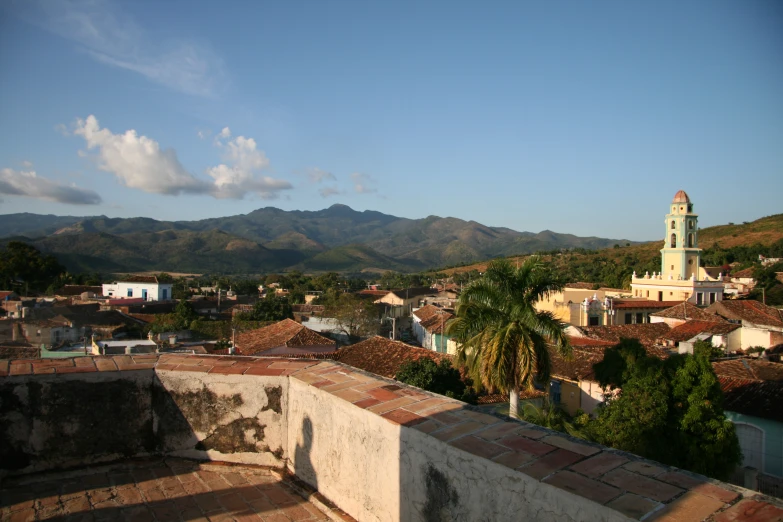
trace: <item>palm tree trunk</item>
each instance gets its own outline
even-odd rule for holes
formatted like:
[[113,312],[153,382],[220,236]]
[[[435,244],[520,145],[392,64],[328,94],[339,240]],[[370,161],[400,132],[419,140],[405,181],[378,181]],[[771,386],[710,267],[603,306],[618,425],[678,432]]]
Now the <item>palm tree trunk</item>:
[[510,417],[514,419],[519,419],[518,408],[519,404],[519,387],[516,383],[510,390],[509,403],[510,404],[509,413]]

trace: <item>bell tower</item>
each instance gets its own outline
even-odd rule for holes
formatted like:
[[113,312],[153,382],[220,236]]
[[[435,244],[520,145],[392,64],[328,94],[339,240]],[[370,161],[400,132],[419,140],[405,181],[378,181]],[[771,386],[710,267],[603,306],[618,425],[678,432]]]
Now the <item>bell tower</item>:
[[699,279],[700,256],[701,250],[698,246],[698,216],[693,213],[693,205],[685,192],[681,190],[676,193],[670,206],[670,210],[665,219],[666,232],[663,249],[661,249],[661,257],[662,261],[661,272],[663,279],[678,280]]

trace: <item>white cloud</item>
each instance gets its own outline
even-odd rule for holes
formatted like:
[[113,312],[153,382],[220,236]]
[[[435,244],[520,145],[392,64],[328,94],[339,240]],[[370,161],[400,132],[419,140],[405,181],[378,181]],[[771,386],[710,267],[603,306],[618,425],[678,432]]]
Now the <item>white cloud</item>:
[[320,183],[327,180],[336,181],[336,177],[330,172],[328,172],[316,167],[307,169],[306,173],[311,183]]
[[101,203],[101,198],[95,191],[59,184],[49,179],[37,176],[36,171],[18,171],[8,168],[2,168],[0,172],[0,194],[20,196],[78,205],[88,205]]
[[21,162],[21,165],[25,168],[30,169],[33,167],[33,163],[30,161],[25,160]]
[[123,12],[118,4],[110,0],[32,0],[15,4],[14,10],[18,16],[53,33],[76,43],[90,56],[99,62],[138,73],[152,81],[178,91],[193,95],[210,96],[221,90],[225,77],[222,60],[208,45],[194,40],[175,40],[158,42],[138,25],[131,16]]
[[254,193],[265,199],[273,199],[277,197],[279,191],[293,188],[288,181],[258,175],[269,166],[269,160],[263,151],[259,150],[254,139],[239,136],[224,143],[218,139],[231,137],[230,129],[226,126],[216,137],[216,144],[224,150],[223,159],[225,163],[207,169],[207,174],[214,179],[215,189],[213,195],[217,198],[230,198],[241,199],[248,193]]
[[197,179],[180,164],[173,149],[162,149],[158,143],[149,137],[137,135],[136,131],[131,129],[122,134],[113,134],[109,129],[101,128],[95,116],[91,115],[85,120],[77,119],[74,134],[84,137],[88,150],[97,150],[98,167],[102,170],[114,174],[124,186],[153,193],[173,195],[183,193],[208,193],[211,188],[207,182]]
[[354,189],[356,193],[361,194],[368,194],[375,193],[378,191],[374,186],[376,183],[374,178],[367,174],[361,173],[354,173],[350,175],[354,185]]
[[333,195],[338,195],[342,193],[342,192],[335,187],[324,187],[319,190],[320,195],[324,198],[326,198]]

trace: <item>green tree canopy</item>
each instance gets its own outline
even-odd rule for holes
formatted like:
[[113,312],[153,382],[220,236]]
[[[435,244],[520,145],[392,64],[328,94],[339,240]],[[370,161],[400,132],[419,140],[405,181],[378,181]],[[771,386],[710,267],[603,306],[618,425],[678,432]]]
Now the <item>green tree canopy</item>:
[[476,394],[470,386],[471,382],[464,382],[458,370],[454,368],[449,360],[443,359],[438,364],[428,357],[402,364],[395,377],[396,380],[439,394],[473,404],[476,402]]
[[14,290],[21,294],[28,290],[44,290],[57,281],[58,277],[66,271],[53,255],[44,255],[34,247],[20,241],[10,241],[0,252],[0,285],[5,289]]
[[279,297],[271,292],[263,299],[259,299],[250,312],[238,314],[240,320],[247,321],[279,321],[288,318],[293,319],[293,314],[291,305],[287,297]]
[[593,366],[600,385],[621,389],[616,395],[610,395],[605,406],[600,408],[597,419],[589,425],[588,435],[599,443],[630,452],[667,464],[679,467],[724,480],[741,461],[741,453],[733,424],[724,417],[722,391],[708,358],[703,355],[674,355],[665,360],[647,355],[643,346],[637,340],[625,339],[616,346],[606,351],[604,361]]
[[[335,294],[325,305],[325,317],[334,318],[337,322],[338,328],[347,335],[351,343],[358,342],[362,337],[378,334],[380,325],[380,319],[377,307],[372,302],[359,298],[352,294],[344,293]],[[326,293],[331,295],[333,291]]]
[[456,310],[456,317],[449,322],[447,330],[458,341],[457,364],[465,364],[471,373],[471,377],[488,388],[510,394],[510,415],[517,418],[519,390],[523,387],[533,388],[535,382],[548,381],[551,367],[548,346],[553,345],[564,356],[570,356],[570,348],[563,323],[555,319],[551,313],[535,310],[535,303],[552,292],[561,290],[564,284],[536,257],[531,257],[516,269],[506,260],[496,260],[491,263],[483,276],[468,286],[461,295]]

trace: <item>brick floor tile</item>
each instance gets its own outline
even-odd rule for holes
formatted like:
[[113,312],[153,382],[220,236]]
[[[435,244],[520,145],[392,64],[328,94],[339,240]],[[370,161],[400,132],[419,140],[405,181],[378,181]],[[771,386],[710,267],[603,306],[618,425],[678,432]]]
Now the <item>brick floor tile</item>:
[[430,433],[442,427],[442,425],[432,420],[426,420],[425,422],[414,425],[414,429],[423,433]]
[[211,374],[234,375],[240,375],[246,372],[250,367],[249,365],[234,365],[232,366],[216,365],[208,372]]
[[739,496],[739,493],[729,490],[708,482],[703,478],[698,478],[679,472],[668,472],[656,477],[657,480],[663,481],[685,489],[689,489],[703,495],[720,501],[726,503],[730,503]]
[[382,402],[377,399],[373,398],[369,398],[354,402],[354,405],[365,409],[378,404]]
[[433,419],[444,425],[450,426],[459,424],[466,421],[464,418],[445,412],[440,412],[430,413],[427,411],[419,413],[421,415]]
[[445,427],[432,433],[431,435],[440,440],[444,441],[448,441],[478,430],[484,426],[483,424],[473,421],[465,421],[463,423]]
[[517,423],[509,422],[506,422],[485,428],[475,435],[477,436],[490,441],[499,439],[520,429],[520,427]]
[[258,367],[254,366],[245,371],[245,375],[268,376],[278,376],[282,375],[285,370],[281,369],[273,369],[265,367]]
[[488,426],[494,425],[503,422],[502,420],[494,416],[478,412],[475,412],[467,409],[463,409],[456,412],[455,411],[455,415],[475,421]]
[[620,494],[621,490],[595,480],[587,478],[570,471],[561,471],[545,479],[543,482],[552,485],[601,504],[605,504]]
[[30,508],[25,509],[12,512],[9,518],[9,522],[31,522],[36,520],[36,514],[34,509]]
[[466,436],[450,441],[449,445],[463,450],[474,455],[489,459],[490,459],[508,451],[506,448],[473,436]]
[[377,404],[366,409],[375,413],[382,414],[414,402],[414,399],[407,397],[398,397],[398,398]]
[[[659,508],[661,504],[646,498],[630,493],[626,493],[608,503],[607,506],[620,512],[634,519],[639,520],[649,513]],[[701,520],[688,518],[682,520]]]
[[383,414],[382,417],[386,418],[394,423],[409,427],[411,427],[426,421],[426,419],[414,413],[399,408]]
[[538,440],[550,434],[551,432],[542,428],[541,429],[531,428],[522,428],[516,432],[517,435],[525,437],[534,440]]
[[67,500],[63,502],[63,506],[65,511],[70,514],[74,514],[82,512],[90,511],[90,502],[86,496],[82,495],[82,496],[75,497]]
[[627,462],[630,459],[608,452],[603,452],[600,454],[589,458],[570,467],[570,469],[592,478],[596,478],[613,469],[614,469]]
[[539,456],[555,451],[556,447],[523,437],[514,435],[510,435],[502,438],[496,441],[497,443],[514,450],[522,451]]
[[369,398],[367,394],[363,392],[357,391],[349,388],[347,389],[342,389],[338,391],[332,392],[332,394],[349,402],[353,403],[364,399]]
[[126,505],[130,505],[142,503],[143,499],[140,492],[135,488],[124,488],[116,490],[116,497],[119,502]]
[[564,468],[583,458],[583,456],[563,449],[558,449],[544,456],[543,456],[527,465],[523,466],[518,470],[524,473],[539,480],[541,480],[555,472]]
[[703,520],[723,507],[723,503],[717,500],[689,491],[655,514],[650,520],[654,520],[657,522],[678,522],[688,520]]
[[577,442],[569,439],[563,436],[556,435],[552,435],[541,438],[540,441],[584,456],[590,456],[600,452],[600,448]]
[[492,460],[497,463],[513,469],[517,468],[528,463],[537,458],[537,456],[525,452],[515,451],[510,451],[503,454],[496,456]]
[[[400,395],[393,392],[379,387],[367,391],[368,395],[372,396],[372,397],[381,401],[391,401],[400,398]],[[408,403],[412,403],[416,401],[409,400]]]
[[666,468],[646,461],[632,461],[623,466],[624,469],[647,476],[653,477],[666,471]]
[[262,516],[262,520],[265,522],[290,522],[290,519],[284,515],[282,514],[277,513],[266,516]]
[[117,371],[118,369],[114,361],[110,359],[95,359],[95,365],[98,371]]
[[714,517],[714,522],[778,522],[783,521],[783,509],[763,501],[752,499],[745,499],[723,512]]
[[657,501],[665,502],[685,491],[683,489],[626,470],[622,468],[617,468],[605,474],[600,478],[605,482],[620,487],[630,492],[639,494]]
[[276,488],[265,491],[265,495],[271,500],[273,504],[280,506],[281,505],[289,505],[294,503],[294,498],[289,494],[282,490],[282,488]]

